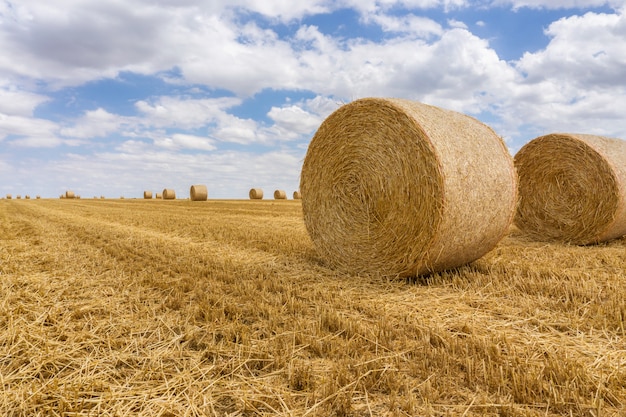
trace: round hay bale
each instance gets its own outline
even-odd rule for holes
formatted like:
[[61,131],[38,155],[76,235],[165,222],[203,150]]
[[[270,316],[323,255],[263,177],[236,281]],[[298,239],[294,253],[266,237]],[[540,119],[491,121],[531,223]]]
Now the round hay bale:
[[162,193],[162,198],[165,200],[172,200],[176,198],[175,191],[172,189],[164,189]]
[[206,186],[204,185],[192,185],[190,189],[190,200],[193,201],[207,201],[208,197],[208,191]]
[[259,188],[252,188],[249,192],[249,198],[252,199],[263,199],[263,190]]
[[158,199],[162,199],[162,193],[158,193],[157,191],[155,198]]
[[65,193],[64,197],[70,199],[76,198],[75,197],[75,195],[73,191],[67,190]]
[[36,199],[41,199],[41,196],[40,195],[36,195]]
[[519,178],[519,203],[514,223],[530,237],[540,240],[565,242],[575,244],[589,244],[605,241],[626,235],[626,140],[584,134],[554,133],[533,139],[519,150],[514,159]]
[[147,190],[143,192],[143,198],[146,199],[152,199],[152,191],[149,191]]
[[25,195],[25,199],[31,199],[30,195]]
[[296,200],[298,200],[302,198],[302,196],[300,192],[298,191],[294,191],[293,195],[293,199]]
[[17,199],[21,199],[21,195],[17,195],[16,197]]
[[275,190],[274,193],[274,199],[280,199],[280,200],[288,198],[286,196],[286,192],[283,190]]
[[12,199],[12,195],[10,194],[6,194],[6,199]]
[[514,215],[516,200],[516,178],[512,158],[502,140],[492,129],[475,119],[459,113],[403,99],[368,98],[355,101],[338,109],[323,122],[310,143],[303,165],[300,185],[305,225],[319,254],[333,266],[352,273],[378,274],[388,276],[413,276],[460,266],[477,259],[492,249],[508,231]]

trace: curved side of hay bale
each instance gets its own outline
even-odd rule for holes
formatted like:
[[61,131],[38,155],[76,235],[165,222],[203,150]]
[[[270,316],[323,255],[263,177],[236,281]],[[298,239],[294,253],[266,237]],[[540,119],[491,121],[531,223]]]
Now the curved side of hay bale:
[[263,199],[263,190],[259,188],[251,188],[249,192],[249,198],[252,199]]
[[36,195],[36,199],[41,199],[41,196],[40,195]]
[[147,190],[143,192],[143,198],[146,199],[152,199],[152,191]]
[[553,240],[576,244],[590,244],[608,240],[626,235],[626,140],[584,134],[554,133],[536,138],[520,149],[514,159],[519,178],[519,203],[514,223],[524,232],[535,239],[549,241]]
[[513,219],[516,201],[516,178],[512,158],[502,140],[492,129],[475,119],[462,114],[412,101],[399,99],[368,98],[355,101],[339,108],[323,122],[310,143],[303,165],[300,184],[305,225],[317,250],[331,265],[353,273],[367,273],[391,276],[413,276],[459,266],[477,259],[493,248],[507,232]]
[[293,199],[296,200],[298,200],[302,198],[302,196],[300,192],[298,191],[294,191],[293,195]]
[[30,195],[25,195],[25,199],[31,199]]
[[12,195],[10,194],[6,194],[6,199],[12,199]]
[[287,199],[286,192],[283,190],[275,190],[274,193],[274,199],[278,199],[282,200],[283,199]]
[[157,192],[155,196],[156,199],[162,199],[162,193]]
[[71,199],[75,198],[75,195],[73,191],[67,190],[64,195],[65,198]]
[[16,198],[17,199],[21,199],[22,198],[21,195],[17,195]]
[[167,200],[172,200],[176,198],[175,191],[176,190],[170,189],[164,189],[162,192],[162,199]]
[[207,186],[203,185],[192,185],[190,189],[190,200],[193,201],[207,201],[208,197],[208,193]]

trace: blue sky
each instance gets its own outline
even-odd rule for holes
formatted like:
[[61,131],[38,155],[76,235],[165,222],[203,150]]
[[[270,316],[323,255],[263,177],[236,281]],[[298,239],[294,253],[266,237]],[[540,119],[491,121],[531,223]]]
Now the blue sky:
[[626,106],[626,19],[624,2],[608,0],[355,0],[292,2],[281,0],[109,0],[0,0],[0,194],[56,197],[69,189],[82,196],[141,197],[144,190],[176,189],[178,197],[187,197],[191,184],[207,184],[210,198],[246,198],[249,188],[285,189],[289,195],[298,187],[300,168],[310,140],[324,118],[341,105],[362,97],[402,97],[469,114],[490,125],[505,140],[512,154],[534,137],[553,132],[579,132],[626,138],[623,110]]

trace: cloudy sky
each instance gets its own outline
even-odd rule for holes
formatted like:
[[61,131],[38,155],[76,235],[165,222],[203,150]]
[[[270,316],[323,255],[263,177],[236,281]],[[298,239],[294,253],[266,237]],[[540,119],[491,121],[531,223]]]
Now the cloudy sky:
[[191,184],[207,184],[210,198],[246,198],[250,187],[263,187],[268,195],[280,187],[290,195],[298,186],[300,169],[310,139],[323,120],[340,105],[362,97],[403,97],[469,114],[488,124],[505,139],[512,153],[534,137],[553,132],[579,132],[626,138],[626,8],[623,0],[262,0],[0,0],[0,194],[57,196],[69,189],[82,196],[140,197],[144,190],[176,189],[178,197],[188,197]]

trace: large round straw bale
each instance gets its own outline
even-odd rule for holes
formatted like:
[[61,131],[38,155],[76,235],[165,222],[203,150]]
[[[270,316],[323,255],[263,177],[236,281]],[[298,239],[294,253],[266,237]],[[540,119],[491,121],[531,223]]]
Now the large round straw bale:
[[76,197],[75,196],[75,195],[73,191],[67,190],[65,193],[65,198],[71,199]]
[[274,199],[286,199],[286,192],[283,190],[275,190],[274,193]]
[[6,199],[12,199],[12,195],[10,194],[6,194]]
[[601,242],[626,235],[626,144],[624,140],[584,134],[555,133],[536,138],[525,145],[515,156],[515,164],[519,178],[519,201],[515,223],[523,232],[538,240],[554,240],[576,244],[587,244]]
[[249,192],[249,198],[252,199],[263,199],[263,190],[259,188],[251,188]]
[[193,201],[207,201],[208,197],[208,191],[206,186],[204,185],[192,185],[190,189],[190,200]]
[[502,140],[492,129],[475,119],[459,113],[403,99],[368,98],[355,101],[338,109],[323,122],[310,143],[303,165],[300,185],[305,225],[319,254],[332,265],[349,272],[399,276],[413,276],[459,266],[477,259],[493,248],[507,232],[514,216],[516,200],[516,178],[512,158]]
[[147,190],[143,192],[143,198],[146,199],[152,199],[152,191]]
[[162,192],[162,198],[165,200],[172,200],[176,198],[175,193],[176,192],[172,189],[164,189]]
[[300,192],[298,191],[294,191],[293,195],[293,199],[296,200],[301,199],[302,197]]
[[162,199],[162,193],[157,192],[155,198],[158,199]]

